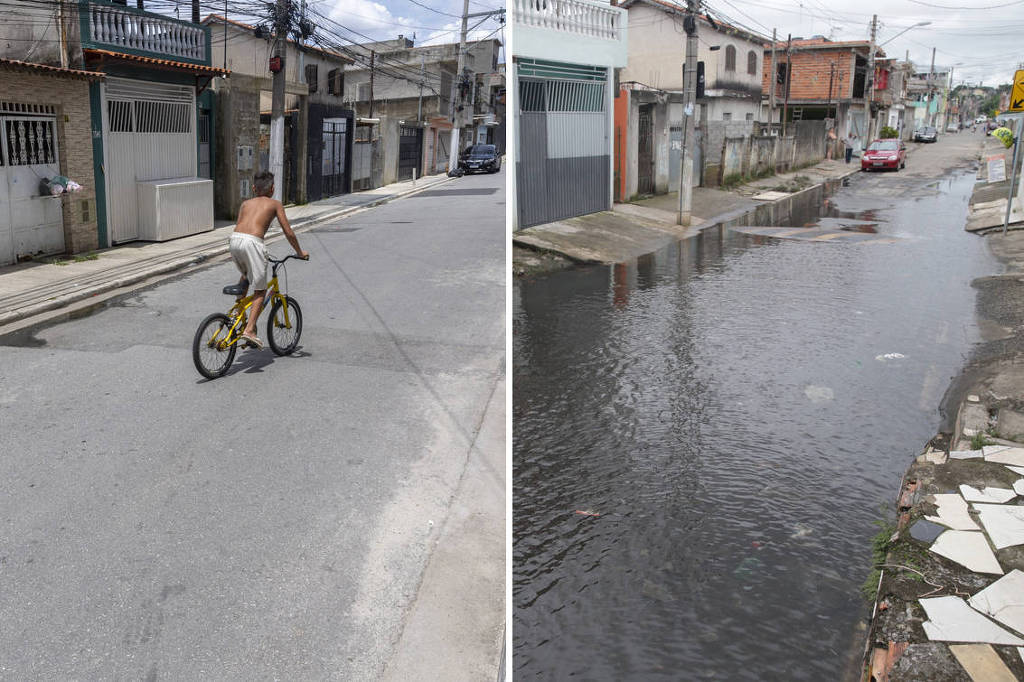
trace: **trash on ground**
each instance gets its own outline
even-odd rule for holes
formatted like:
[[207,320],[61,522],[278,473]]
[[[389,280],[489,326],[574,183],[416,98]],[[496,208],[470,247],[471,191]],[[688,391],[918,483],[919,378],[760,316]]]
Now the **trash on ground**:
[[588,510],[575,510],[575,514],[585,516],[595,517],[600,516],[600,513],[594,511]]

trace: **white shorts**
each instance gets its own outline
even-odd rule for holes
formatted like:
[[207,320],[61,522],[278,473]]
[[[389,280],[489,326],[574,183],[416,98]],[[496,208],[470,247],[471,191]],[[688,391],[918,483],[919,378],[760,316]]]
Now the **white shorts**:
[[267,286],[267,271],[268,257],[265,245],[263,240],[250,234],[236,232],[231,234],[229,241],[229,251],[240,272],[248,279],[253,290],[265,290]]

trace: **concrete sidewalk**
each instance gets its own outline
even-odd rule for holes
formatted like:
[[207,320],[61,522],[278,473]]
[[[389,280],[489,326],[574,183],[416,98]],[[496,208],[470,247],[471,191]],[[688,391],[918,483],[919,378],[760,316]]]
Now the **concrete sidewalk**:
[[[630,203],[615,204],[611,210],[526,228],[513,234],[513,244],[531,249],[556,253],[576,262],[609,264],[619,262],[655,251],[673,242],[725,222],[755,218],[763,206],[782,204],[805,192],[815,189],[828,182],[835,182],[860,171],[859,159],[848,165],[843,161],[825,160],[814,166],[749,182],[731,190],[697,187],[693,191],[691,227],[676,226],[677,192],[661,195]],[[524,266],[515,268],[516,273],[528,269]]]
[[[229,235],[236,225],[228,221],[216,221],[214,230],[165,242],[137,242],[96,251],[96,258],[55,257],[0,268],[0,327],[49,311],[59,309],[74,303],[160,275],[171,273],[226,253]],[[441,175],[392,184],[381,188],[343,195],[286,209],[289,221],[297,233],[322,223],[448,182],[451,178]],[[268,234],[268,243],[284,239],[277,223]]]

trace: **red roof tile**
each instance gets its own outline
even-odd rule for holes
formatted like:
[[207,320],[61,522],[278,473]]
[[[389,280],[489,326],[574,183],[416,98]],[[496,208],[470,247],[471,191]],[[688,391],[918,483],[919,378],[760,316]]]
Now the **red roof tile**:
[[58,76],[66,76],[72,78],[87,80],[101,80],[107,77],[103,73],[38,64],[16,60],[0,58],[0,67],[4,67],[12,70],[23,71],[34,71],[46,73]]
[[218,75],[231,73],[230,71],[221,68],[197,64],[169,60],[104,50],[87,48],[82,50],[86,57],[103,59],[108,58],[119,60],[137,62],[150,65],[167,67],[173,69],[187,71],[198,74]]

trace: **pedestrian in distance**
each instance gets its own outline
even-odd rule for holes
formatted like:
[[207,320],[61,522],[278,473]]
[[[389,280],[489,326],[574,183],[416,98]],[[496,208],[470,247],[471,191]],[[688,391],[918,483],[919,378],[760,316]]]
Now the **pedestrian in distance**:
[[241,338],[257,348],[263,348],[263,343],[256,334],[256,324],[263,307],[267,286],[268,255],[263,241],[272,221],[276,217],[285,236],[299,258],[308,259],[309,254],[300,247],[298,240],[287,219],[281,202],[272,198],[274,190],[274,175],[269,172],[261,172],[254,177],[253,188],[256,196],[242,203],[235,229],[229,238],[229,251],[234,262],[242,275],[239,283],[246,289],[239,298],[245,297],[249,286],[253,287],[254,298],[250,314]]
[[851,136],[844,136],[842,140],[845,146],[845,160],[846,164],[850,164],[852,159],[853,145],[854,142]]

